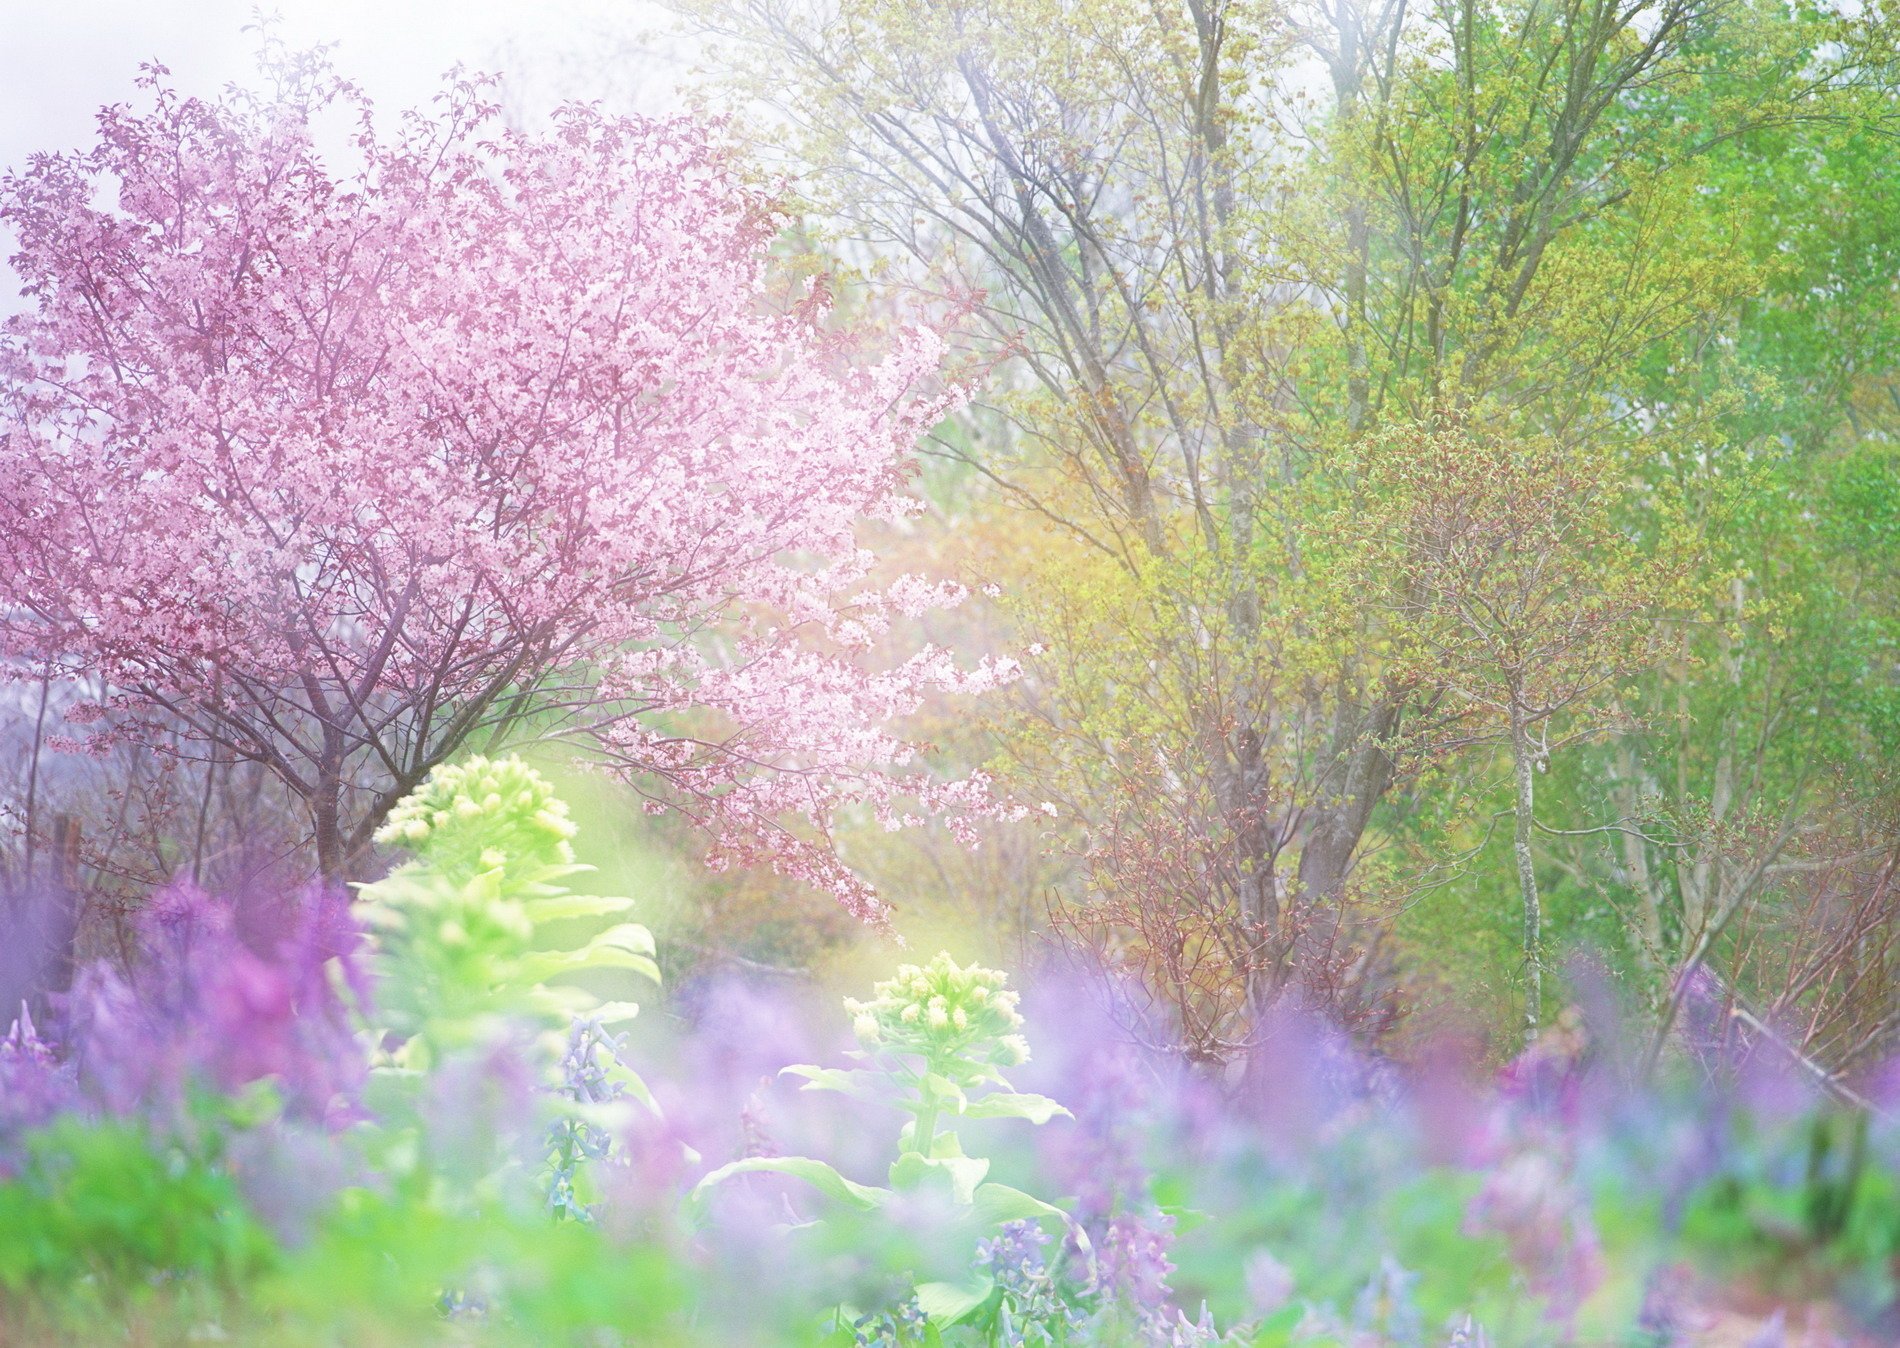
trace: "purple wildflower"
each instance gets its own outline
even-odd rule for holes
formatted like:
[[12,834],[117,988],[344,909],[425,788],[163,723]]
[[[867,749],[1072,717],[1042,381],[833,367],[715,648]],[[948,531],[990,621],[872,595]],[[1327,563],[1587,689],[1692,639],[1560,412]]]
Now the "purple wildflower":
[[1420,1276],[1405,1269],[1389,1254],[1381,1256],[1380,1265],[1356,1298],[1353,1311],[1353,1328],[1362,1333],[1376,1336],[1378,1342],[1396,1348],[1414,1348],[1422,1341],[1423,1321],[1413,1293]]
[[1125,1307],[1145,1331],[1165,1331],[1173,1309],[1168,1280],[1175,1268],[1168,1254],[1172,1243],[1172,1219],[1165,1215],[1145,1216],[1125,1213],[1112,1219],[1098,1251],[1095,1291],[1107,1302]]
[[[612,1072],[624,1046],[624,1036],[609,1035],[593,1017],[576,1017],[560,1064],[561,1078],[555,1094],[578,1107],[611,1104],[626,1095],[625,1083],[614,1079]],[[557,1119],[549,1130],[550,1175],[548,1182],[548,1205],[557,1216],[582,1221],[594,1220],[590,1207],[578,1200],[575,1181],[581,1167],[590,1162],[604,1162],[613,1148],[613,1134],[578,1110]]]
[[1447,1341],[1446,1348],[1489,1348],[1488,1336],[1482,1325],[1477,1324],[1471,1315],[1467,1314],[1452,1328],[1450,1337]]
[[1467,1213],[1467,1228],[1474,1232],[1503,1236],[1532,1290],[1546,1298],[1552,1318],[1567,1319],[1602,1280],[1603,1270],[1595,1229],[1585,1198],[1572,1181],[1564,1164],[1546,1150],[1529,1148],[1510,1156],[1491,1172]]
[[1295,1289],[1295,1279],[1291,1270],[1266,1249],[1259,1249],[1249,1256],[1244,1266],[1243,1279],[1249,1305],[1254,1315],[1261,1317],[1271,1316],[1290,1302]]
[[1079,1313],[1067,1305],[1042,1253],[1051,1238],[1032,1221],[1014,1221],[1004,1225],[996,1238],[978,1243],[976,1265],[990,1274],[1002,1295],[998,1324],[1000,1342],[1013,1348],[1062,1342],[1067,1330],[1082,1319]]
[[75,1084],[70,1069],[59,1062],[51,1046],[40,1037],[25,1004],[0,1043],[0,1175],[7,1173],[9,1144],[18,1134],[46,1123],[77,1103]]
[[[248,949],[235,936],[230,908],[188,884],[178,884],[154,896],[139,919],[140,959],[127,975],[98,963],[79,974],[70,1004],[74,1047],[87,1089],[109,1113],[175,1112],[191,1086],[231,1092],[258,1080],[275,1080],[289,1116],[337,1128],[359,1116],[357,1101],[367,1067],[339,987],[361,981],[354,969],[354,930],[338,912],[338,895],[313,891],[299,904],[291,935],[270,958]],[[330,977],[333,965],[341,965],[341,979]]]

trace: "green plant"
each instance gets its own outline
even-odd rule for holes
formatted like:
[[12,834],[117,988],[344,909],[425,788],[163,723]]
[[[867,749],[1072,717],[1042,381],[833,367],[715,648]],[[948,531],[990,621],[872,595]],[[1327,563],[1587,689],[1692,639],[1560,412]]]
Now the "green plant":
[[627,970],[659,983],[651,933],[639,923],[619,922],[578,945],[561,945],[556,923],[622,914],[634,905],[630,897],[575,894],[562,882],[594,868],[575,862],[570,842],[576,829],[547,781],[515,756],[494,761],[479,756],[437,768],[420,788],[397,805],[376,839],[409,850],[414,858],[375,883],[359,886],[365,919],[376,935],[380,1028],[403,1039],[395,1059],[401,1066],[424,1069],[443,1052],[478,1042],[505,1018],[526,1019],[559,1029],[581,1014],[605,1023],[630,1019],[638,1009],[631,1001],[604,1001],[580,986],[550,984],[548,980],[609,970]]
[[[415,854],[383,880],[360,887],[367,921],[376,936],[379,1040],[399,1040],[375,1074],[376,1103],[386,1126],[384,1161],[399,1168],[432,1165],[420,1151],[430,1134],[420,1115],[424,1081],[450,1058],[480,1065],[503,1098],[519,1089],[505,1079],[511,1047],[542,1087],[535,1102],[549,1119],[544,1181],[548,1204],[559,1215],[586,1219],[597,1190],[592,1164],[608,1156],[627,1095],[652,1110],[651,1092],[619,1056],[617,1041],[602,1027],[632,1018],[638,1007],[556,979],[629,971],[659,983],[652,936],[643,925],[622,921],[581,940],[571,924],[625,914],[632,898],[571,893],[565,881],[594,868],[575,862],[571,841],[576,829],[547,781],[515,756],[494,761],[477,756],[436,770],[420,789],[398,804],[377,838]],[[480,1154],[436,1157],[434,1165],[451,1165],[482,1192],[511,1178],[504,1159]],[[521,1044],[523,1030],[537,1032],[531,1045]]]
[[[1002,1072],[1028,1060],[1015,993],[1005,990],[1006,974],[972,965],[962,968],[946,953],[926,965],[902,965],[894,978],[875,984],[871,1001],[845,1000],[861,1049],[850,1055],[868,1065],[853,1070],[794,1064],[783,1073],[804,1079],[804,1089],[836,1092],[870,1102],[892,1105],[911,1116],[901,1129],[885,1187],[856,1183],[823,1160],[807,1157],[751,1157],[729,1163],[701,1179],[691,1198],[702,1206],[712,1189],[741,1174],[770,1173],[790,1176],[811,1185],[845,1213],[868,1214],[933,1199],[966,1256],[975,1239],[997,1236],[1009,1223],[1029,1221],[1063,1233],[1087,1257],[1087,1237],[1061,1208],[1007,1185],[988,1181],[989,1159],[967,1155],[957,1125],[973,1119],[1017,1119],[1040,1125],[1069,1111],[1046,1096],[1016,1092]],[[976,1269],[959,1279],[913,1281],[902,1309],[919,1313],[934,1334],[959,1324],[992,1329],[999,1314],[1006,1316],[1004,1292],[993,1272]],[[839,1319],[861,1318],[854,1308],[841,1307]]]
[[229,1171],[217,1159],[152,1140],[143,1128],[126,1121],[89,1122],[70,1115],[25,1139],[23,1166],[0,1187],[0,1287],[7,1295],[36,1297],[77,1314],[108,1313],[121,1301],[161,1293],[176,1303],[204,1303],[207,1309],[279,1259],[276,1243],[248,1210]]

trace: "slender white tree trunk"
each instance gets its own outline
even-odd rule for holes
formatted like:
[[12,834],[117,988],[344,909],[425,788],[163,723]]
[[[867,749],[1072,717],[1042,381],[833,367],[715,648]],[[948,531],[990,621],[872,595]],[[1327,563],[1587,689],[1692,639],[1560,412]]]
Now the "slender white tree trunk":
[[1527,1039],[1535,1036],[1540,1025],[1542,966],[1541,937],[1541,905],[1535,872],[1532,845],[1534,822],[1534,757],[1525,712],[1514,696],[1511,711],[1511,743],[1515,782],[1514,853],[1523,908],[1523,935],[1525,986],[1525,1026]]

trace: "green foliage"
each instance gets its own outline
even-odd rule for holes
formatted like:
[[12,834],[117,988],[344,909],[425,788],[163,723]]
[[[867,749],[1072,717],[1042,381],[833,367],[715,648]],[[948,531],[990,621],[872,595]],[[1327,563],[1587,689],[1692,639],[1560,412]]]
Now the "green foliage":
[[[561,1214],[585,1219],[597,1194],[596,1169],[627,1119],[629,1101],[653,1110],[652,1096],[601,1026],[633,1017],[638,1007],[625,1000],[606,1001],[588,988],[549,980],[634,973],[658,983],[652,936],[643,925],[623,921],[583,938],[586,920],[619,916],[633,905],[632,898],[573,894],[564,881],[594,868],[575,862],[567,808],[544,779],[516,757],[493,761],[478,757],[442,768],[395,808],[380,838],[416,853],[383,880],[361,887],[365,919],[376,936],[379,1034],[401,1039],[374,1074],[370,1093],[380,1122],[372,1148],[385,1170],[446,1198],[445,1212],[466,1215],[471,1203],[536,1208],[528,1180],[544,1186],[545,1203]],[[505,1094],[528,1087],[532,1101],[481,1097],[474,1113],[500,1120],[526,1115],[530,1132],[545,1121],[548,1153],[543,1173],[523,1175],[501,1132],[474,1135],[446,1151],[437,1148],[425,1114],[430,1096],[460,1073]],[[504,1065],[517,1062],[527,1071],[526,1083],[509,1076]]]
[[65,1317],[128,1312],[141,1303],[163,1301],[215,1310],[221,1297],[273,1267],[281,1256],[269,1232],[249,1213],[227,1168],[214,1156],[201,1156],[152,1140],[143,1128],[123,1121],[88,1122],[69,1116],[25,1138],[23,1166],[0,1186],[0,1287],[7,1297],[27,1297]]
[[[1867,1140],[1869,1120],[1865,1112],[1820,1112],[1775,1130],[1784,1135],[1770,1140],[1770,1154],[1797,1151],[1803,1162],[1797,1167],[1729,1166],[1703,1184],[1689,1201],[1680,1225],[1683,1241],[1730,1276],[1743,1275],[1786,1296],[1842,1289],[1850,1301],[1870,1306],[1888,1305],[1900,1289],[1893,1262],[1900,1256],[1900,1175],[1868,1161]],[[1738,1119],[1742,1128],[1760,1127]]]
[[609,971],[628,971],[659,982],[652,935],[639,923],[621,922],[578,943],[560,943],[566,922],[622,914],[634,905],[632,898],[574,894],[564,881],[594,868],[575,863],[570,843],[575,829],[548,782],[516,757],[490,762],[479,757],[437,769],[421,789],[397,805],[377,839],[416,854],[382,881],[360,886],[364,915],[377,937],[380,1008],[388,1030],[407,1039],[398,1059],[404,1066],[423,1066],[444,1051],[476,1043],[504,1017],[526,1017],[556,1028],[578,1013],[609,1022],[631,1018],[636,1008],[628,1001],[604,1002],[586,989],[549,980]]
[[[965,1266],[978,1238],[995,1236],[1008,1223],[1031,1221],[1068,1236],[1085,1252],[1088,1238],[1061,1208],[1007,1185],[986,1181],[991,1162],[965,1153],[956,1125],[958,1119],[1019,1119],[1040,1125],[1069,1111],[1046,1097],[1015,1092],[999,1069],[1028,1060],[1016,998],[1001,971],[959,965],[945,952],[924,966],[902,965],[894,978],[875,984],[871,1001],[844,1000],[862,1049],[853,1055],[872,1067],[850,1071],[795,1064],[784,1072],[804,1079],[804,1090],[840,1092],[857,1099],[892,1105],[913,1116],[900,1130],[885,1187],[857,1184],[820,1159],[805,1157],[751,1157],[729,1163],[708,1174],[695,1188],[692,1200],[703,1207],[715,1187],[746,1174],[779,1174],[802,1180],[842,1211],[829,1222],[860,1241],[876,1241],[875,1228],[849,1221],[848,1214],[917,1213],[919,1203],[936,1214],[944,1247],[961,1252],[956,1262]],[[983,1330],[1008,1312],[995,1279],[981,1272],[935,1279],[906,1270],[907,1289],[897,1302],[922,1308],[934,1332],[964,1325]],[[853,1318],[861,1312],[847,1307],[839,1317]]]
[[[545,1213],[492,1208],[478,1213],[454,1212],[409,1193],[346,1190],[310,1245],[257,1287],[252,1303],[254,1322],[271,1326],[273,1342],[324,1344],[484,1343],[498,1345],[582,1341],[691,1344],[695,1339],[680,1323],[688,1299],[687,1268],[673,1252],[654,1242],[615,1240],[581,1223],[550,1223]],[[466,1289],[445,1298],[443,1288]]]
[[[1303,1174],[1220,1177],[1226,1192],[1205,1183],[1211,1177],[1173,1174],[1168,1185],[1191,1195],[1197,1207],[1225,1211],[1219,1225],[1197,1224],[1176,1249],[1182,1285],[1210,1288],[1216,1314],[1222,1323],[1238,1322],[1250,1309],[1244,1296],[1247,1257],[1257,1250],[1270,1250],[1290,1270],[1301,1299],[1316,1306],[1350,1306],[1389,1258],[1418,1277],[1410,1296],[1427,1325],[1441,1325],[1469,1312],[1490,1326],[1504,1322],[1516,1296],[1511,1263],[1501,1240],[1468,1232],[1466,1213],[1479,1185],[1477,1176],[1451,1169],[1431,1169],[1396,1184],[1368,1138],[1329,1146],[1322,1161]],[[1258,1328],[1255,1343],[1274,1346],[1303,1342],[1300,1312],[1269,1317]]]

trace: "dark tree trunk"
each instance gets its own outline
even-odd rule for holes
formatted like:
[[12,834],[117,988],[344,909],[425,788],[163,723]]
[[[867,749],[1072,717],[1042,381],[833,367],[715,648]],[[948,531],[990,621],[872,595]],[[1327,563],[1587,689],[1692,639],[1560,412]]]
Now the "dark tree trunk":
[[1361,714],[1350,715],[1337,736],[1329,770],[1321,781],[1322,798],[1312,809],[1313,822],[1303,838],[1298,876],[1300,904],[1307,909],[1335,908],[1343,896],[1347,879],[1373,811],[1392,783],[1394,767],[1388,740],[1399,724],[1399,707],[1393,702],[1375,703]]

